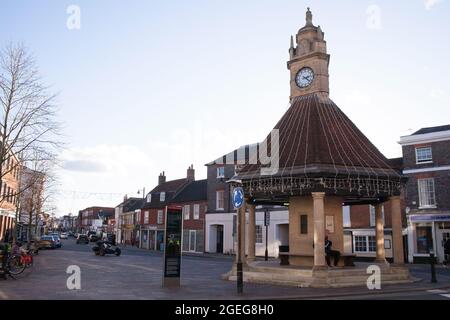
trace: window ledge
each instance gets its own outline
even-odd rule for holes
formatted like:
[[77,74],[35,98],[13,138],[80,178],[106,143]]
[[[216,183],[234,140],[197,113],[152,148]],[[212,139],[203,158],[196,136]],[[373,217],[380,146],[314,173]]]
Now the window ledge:
[[435,209],[438,207],[435,205],[433,206],[419,206],[418,210],[419,209]]
[[434,162],[431,160],[427,160],[429,161],[425,161],[417,162],[416,160],[416,164],[418,165],[425,164],[430,164]]

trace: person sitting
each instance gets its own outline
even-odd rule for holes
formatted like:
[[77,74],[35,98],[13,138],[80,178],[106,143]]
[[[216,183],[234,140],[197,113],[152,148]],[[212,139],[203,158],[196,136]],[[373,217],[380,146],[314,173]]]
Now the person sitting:
[[332,250],[332,241],[329,240],[327,235],[325,238],[325,245],[326,261],[328,266],[331,267],[331,264],[330,257],[333,257],[334,259],[334,266],[337,266],[340,258],[340,252],[335,250]]
[[450,238],[449,238],[445,241],[444,246],[444,265],[448,265],[450,257]]

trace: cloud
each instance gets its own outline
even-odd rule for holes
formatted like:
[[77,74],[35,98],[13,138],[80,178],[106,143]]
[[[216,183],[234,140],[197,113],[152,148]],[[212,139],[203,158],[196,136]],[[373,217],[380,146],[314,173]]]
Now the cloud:
[[436,88],[430,90],[429,95],[432,99],[443,101],[446,101],[447,99],[446,93],[441,89],[437,88]]
[[431,10],[433,7],[442,2],[442,0],[424,0],[424,4],[426,9],[429,10]]
[[63,163],[63,168],[66,170],[70,171],[87,172],[102,172],[106,170],[106,168],[102,163],[94,162],[96,161],[82,160],[68,160]]

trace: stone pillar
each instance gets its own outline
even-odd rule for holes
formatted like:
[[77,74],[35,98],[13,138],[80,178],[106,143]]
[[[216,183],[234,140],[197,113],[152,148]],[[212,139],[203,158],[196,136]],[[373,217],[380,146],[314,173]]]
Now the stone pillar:
[[382,206],[384,206],[380,203],[375,206],[376,228],[376,262],[386,262],[385,258],[384,239],[384,226],[382,212]]
[[401,205],[399,196],[395,196],[390,198],[392,222],[392,227],[393,249],[393,256],[395,264],[404,264],[403,238],[402,229]]
[[255,260],[255,255],[256,235],[256,223],[255,210],[255,206],[253,205],[249,205],[249,214],[248,235],[248,253],[247,260],[250,262]]
[[312,192],[313,204],[313,210],[314,232],[314,269],[318,269],[325,268],[326,264],[325,255],[325,229],[324,206],[324,202],[325,192]]

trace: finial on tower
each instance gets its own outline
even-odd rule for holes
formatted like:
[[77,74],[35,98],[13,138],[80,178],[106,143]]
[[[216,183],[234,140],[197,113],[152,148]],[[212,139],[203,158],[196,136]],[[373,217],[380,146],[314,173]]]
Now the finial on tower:
[[309,7],[307,8],[306,17],[306,26],[313,26],[312,19],[312,12],[311,12]]

